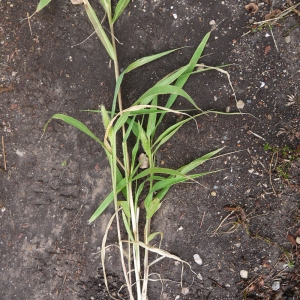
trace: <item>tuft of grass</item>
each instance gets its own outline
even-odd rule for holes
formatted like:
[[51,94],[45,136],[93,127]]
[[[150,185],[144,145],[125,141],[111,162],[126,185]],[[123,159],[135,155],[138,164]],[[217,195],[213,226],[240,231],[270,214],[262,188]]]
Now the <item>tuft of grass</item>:
[[[88,0],[72,0],[72,3],[84,5],[86,13],[108,55],[112,60],[114,65],[116,84],[110,112],[103,106],[98,110],[88,110],[101,115],[106,134],[102,140],[98,137],[85,125],[80,121],[72,117],[62,114],[56,114],[45,124],[44,133],[50,121],[54,119],[62,121],[77,128],[93,139],[102,147],[106,154],[110,165],[112,184],[112,191],[101,203],[89,220],[90,224],[95,221],[112,202],[116,211],[110,220],[107,228],[115,221],[117,225],[118,243],[125,282],[130,299],[146,300],[147,296],[148,279],[150,272],[150,267],[160,260],[166,257],[177,260],[190,266],[178,257],[150,244],[156,236],[163,236],[162,232],[152,232],[151,227],[151,222],[156,212],[160,209],[163,199],[171,187],[177,183],[188,182],[197,183],[197,178],[217,172],[221,170],[206,172],[195,172],[201,165],[217,156],[223,148],[214,150],[177,169],[164,168],[156,166],[156,155],[158,150],[186,123],[208,113],[225,113],[209,111],[203,112],[192,98],[183,89],[190,75],[211,70],[221,71],[227,74],[231,86],[229,74],[218,67],[204,67],[197,71],[198,62],[210,36],[210,32],[206,34],[196,49],[188,64],[172,72],[160,80],[152,87],[146,91],[128,108],[123,108],[121,88],[124,76],[138,68],[155,60],[162,58],[179,49],[175,49],[142,58],[132,63],[120,74],[118,64],[118,57],[115,44],[114,25],[129,3],[129,0],[119,0],[114,10],[110,0],[99,0],[106,14],[110,35],[106,34],[103,27]],[[167,113],[181,114],[184,118],[158,135],[158,127]],[[173,110],[172,107],[178,96],[183,97],[198,113],[192,117],[186,111]],[[108,228],[103,236],[101,256],[106,286],[109,293],[105,273],[105,252]],[[159,104],[160,95],[170,95],[164,107]],[[36,12],[46,6],[50,1],[40,0]],[[128,145],[129,137],[134,138],[135,143],[131,150]],[[160,256],[153,261],[149,261],[150,252]],[[120,231],[120,222],[123,222],[127,237]],[[117,146],[122,146],[122,157],[117,156]],[[145,224],[140,223],[140,214],[145,214]],[[117,144],[117,137],[121,137],[121,145]],[[143,240],[140,239],[140,230],[143,230]]]

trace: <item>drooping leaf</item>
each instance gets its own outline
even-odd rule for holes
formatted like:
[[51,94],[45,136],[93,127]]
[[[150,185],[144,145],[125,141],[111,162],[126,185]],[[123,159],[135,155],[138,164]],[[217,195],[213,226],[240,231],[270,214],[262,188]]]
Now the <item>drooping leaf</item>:
[[100,141],[100,139],[95,136],[89,129],[88,127],[81,122],[74,118],[63,114],[56,114],[52,116],[52,117],[47,123],[44,128],[44,133],[51,119],[56,119],[64,121],[66,123],[71,125],[76,128],[80,130],[92,138],[96,141],[103,147],[105,148],[104,144]]

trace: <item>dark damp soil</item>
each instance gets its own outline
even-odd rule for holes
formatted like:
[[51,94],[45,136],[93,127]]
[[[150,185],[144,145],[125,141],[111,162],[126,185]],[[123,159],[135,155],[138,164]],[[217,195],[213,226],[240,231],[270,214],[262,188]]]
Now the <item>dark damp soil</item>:
[[[153,277],[149,287],[149,299],[300,299],[299,260],[300,212],[299,203],[300,177],[299,145],[300,133],[299,114],[300,44],[300,17],[294,14],[279,22],[272,30],[274,37],[268,28],[246,34],[252,21],[260,21],[271,8],[267,1],[257,1],[259,11],[250,15],[244,7],[249,1],[224,0],[196,1],[140,1],[134,0],[116,24],[116,33],[121,69],[141,57],[177,47],[188,46],[167,57],[133,72],[125,78],[123,93],[126,107],[164,75],[187,63],[195,48],[210,29],[213,19],[219,26],[212,34],[201,62],[214,66],[232,64],[228,69],[237,97],[244,102],[243,115],[210,115],[197,119],[198,132],[192,123],[187,124],[165,145],[160,154],[160,164],[176,168],[212,150],[225,146],[222,157],[209,163],[197,171],[224,169],[220,172],[202,178],[199,185],[182,184],[172,188],[153,222],[153,229],[164,233],[162,248],[190,263],[198,278],[186,267],[182,275],[184,286],[180,286],[181,266],[169,259],[162,260],[152,268]],[[87,225],[87,220],[111,189],[108,163],[101,148],[81,132],[59,121],[52,121],[42,139],[44,125],[54,113],[64,113],[77,118],[86,124],[100,137],[104,135],[100,115],[81,112],[85,109],[96,109],[102,104],[110,108],[114,87],[114,77],[108,57],[95,35],[82,43],[93,31],[81,6],[74,6],[68,1],[52,1],[49,6],[31,19],[31,30],[25,16],[34,11],[38,1],[0,1],[0,67],[1,73],[0,92],[1,146],[0,175],[1,228],[0,243],[0,299],[109,299],[104,283],[99,251],[106,225],[114,210],[110,208],[92,225]],[[185,89],[203,110],[212,109],[237,111],[226,74],[212,71],[191,78]],[[107,268],[110,291],[116,297],[123,283],[117,248],[112,246],[108,249]],[[176,122],[176,117],[169,115],[163,124],[164,128]],[[183,100],[178,99],[175,107],[187,109],[191,107]],[[102,19],[103,15],[98,1],[90,1]],[[195,263],[193,255],[198,253],[204,262],[201,266]],[[113,244],[115,240],[113,224],[108,242]],[[274,1],[273,8],[281,8],[285,1]],[[294,104],[287,106],[289,94],[294,95]],[[240,278],[241,270],[248,271],[248,278]],[[286,38],[286,31],[297,25]],[[120,293],[127,299],[126,291],[122,289]]]

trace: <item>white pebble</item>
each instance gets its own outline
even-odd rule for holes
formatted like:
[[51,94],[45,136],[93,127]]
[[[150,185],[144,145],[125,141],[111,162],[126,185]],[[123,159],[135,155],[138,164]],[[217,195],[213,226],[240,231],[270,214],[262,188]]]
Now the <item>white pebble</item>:
[[174,20],[175,19],[179,18],[177,17],[179,16],[175,13],[173,13]]
[[291,41],[291,37],[290,36],[286,36],[285,38],[285,42],[288,43],[292,42]]
[[248,278],[248,271],[244,270],[241,270],[240,273],[241,278],[246,279]]
[[245,104],[242,100],[238,100],[240,101],[237,101],[236,106],[238,109],[243,109],[245,105]]
[[201,258],[198,254],[194,254],[193,256],[194,260],[198,265],[202,265],[203,263],[202,259]]
[[189,289],[187,287],[183,287],[181,291],[181,294],[186,295],[189,293]]
[[25,153],[24,151],[16,150],[16,154],[21,157],[22,157],[26,154]]
[[274,281],[272,285],[272,290],[274,291],[278,291],[280,288],[280,281]]

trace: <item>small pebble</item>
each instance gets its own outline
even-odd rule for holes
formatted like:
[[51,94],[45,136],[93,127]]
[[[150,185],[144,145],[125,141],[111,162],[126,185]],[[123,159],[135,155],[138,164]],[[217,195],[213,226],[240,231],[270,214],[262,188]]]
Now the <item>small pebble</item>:
[[296,239],[296,243],[299,244],[300,244],[300,237],[297,237]]
[[181,291],[181,294],[186,295],[189,293],[189,289],[187,287],[183,287]]
[[285,38],[285,42],[288,43],[292,42],[291,41],[291,37],[290,36],[286,36]]
[[200,254],[194,254],[193,256],[194,260],[198,265],[202,265],[203,263],[203,262],[200,256],[198,255]]
[[23,157],[25,154],[25,152],[18,150],[16,150],[16,154],[21,157]]
[[214,191],[212,191],[211,194],[211,196],[215,197],[216,196],[216,192]]
[[243,109],[245,105],[245,104],[242,100],[238,100],[240,101],[237,101],[236,106],[238,109]]
[[227,106],[225,110],[227,114],[228,113],[230,112],[230,106]]
[[175,13],[173,13],[174,20],[175,19],[179,18],[177,17],[179,16]]
[[240,273],[241,278],[246,279],[248,278],[248,271],[244,270],[241,270]]
[[278,291],[280,288],[280,281],[274,281],[272,285],[272,290],[274,291]]
[[209,24],[211,27],[211,29],[215,29],[217,27],[216,22],[215,20],[211,20],[209,23]]

